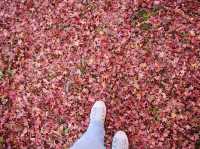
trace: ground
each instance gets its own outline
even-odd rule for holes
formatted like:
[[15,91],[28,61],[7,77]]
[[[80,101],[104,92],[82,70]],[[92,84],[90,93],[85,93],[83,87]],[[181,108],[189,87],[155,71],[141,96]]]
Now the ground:
[[67,148],[86,130],[89,120],[89,115],[91,107],[96,100],[104,100],[107,106],[106,129],[106,146],[110,147],[112,136],[118,130],[124,130],[128,136],[131,149],[135,148],[148,149],[198,149],[200,145],[200,38],[200,0],[179,0],[153,1],[121,0],[117,1],[107,0],[101,0],[95,1],[87,0],[0,0],[0,148],[14,149],[37,148]]

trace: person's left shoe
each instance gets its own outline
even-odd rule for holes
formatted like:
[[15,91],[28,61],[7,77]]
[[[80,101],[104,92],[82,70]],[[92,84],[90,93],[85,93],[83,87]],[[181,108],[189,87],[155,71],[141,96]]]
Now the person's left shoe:
[[96,101],[91,110],[90,117],[90,122],[95,122],[93,121],[98,122],[99,122],[103,124],[104,124],[106,115],[106,107],[104,102],[102,101]]

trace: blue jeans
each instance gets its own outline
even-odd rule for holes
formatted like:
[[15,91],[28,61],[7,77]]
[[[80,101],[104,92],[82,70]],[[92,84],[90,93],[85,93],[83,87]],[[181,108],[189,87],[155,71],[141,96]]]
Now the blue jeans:
[[105,134],[104,125],[98,122],[97,122],[93,121],[95,122],[90,122],[89,126],[87,130],[80,139],[78,139],[70,149],[105,149],[104,142],[104,138]]

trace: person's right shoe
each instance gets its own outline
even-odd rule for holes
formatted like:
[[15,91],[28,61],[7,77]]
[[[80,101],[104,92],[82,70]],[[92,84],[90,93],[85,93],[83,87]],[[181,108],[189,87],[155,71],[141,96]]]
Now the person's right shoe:
[[117,131],[119,132],[116,132],[113,138],[112,147],[112,149],[128,149],[129,144],[128,139],[128,138],[125,132],[121,131]]

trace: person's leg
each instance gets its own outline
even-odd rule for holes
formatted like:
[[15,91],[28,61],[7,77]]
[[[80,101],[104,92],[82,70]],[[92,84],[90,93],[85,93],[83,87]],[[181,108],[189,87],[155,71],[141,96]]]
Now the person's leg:
[[103,125],[99,123],[97,123],[95,122],[90,124],[87,130],[79,140],[78,139],[76,143],[75,143],[71,149],[105,149],[104,144],[104,137],[105,133]]
[[92,108],[90,115],[90,122],[89,126],[87,130],[80,139],[75,142],[75,144],[70,148],[73,149],[105,149],[104,142],[105,131],[104,128],[104,124],[106,112],[106,108],[104,102],[100,101],[97,101]]

